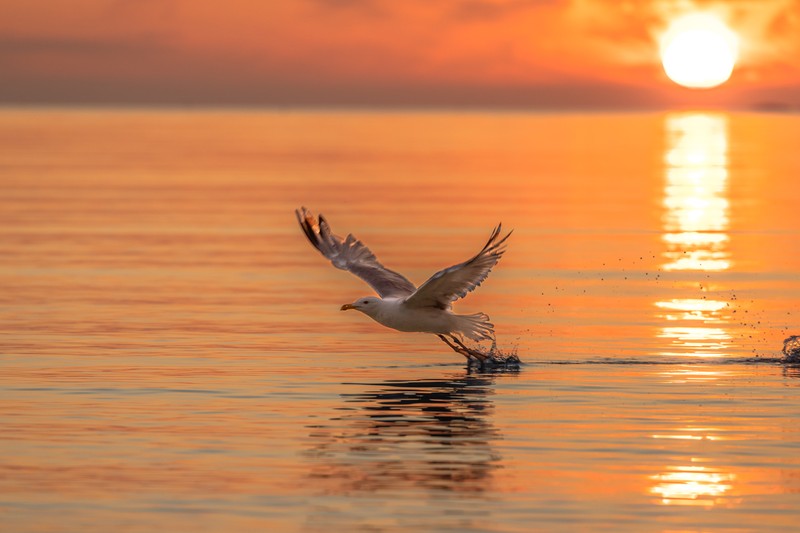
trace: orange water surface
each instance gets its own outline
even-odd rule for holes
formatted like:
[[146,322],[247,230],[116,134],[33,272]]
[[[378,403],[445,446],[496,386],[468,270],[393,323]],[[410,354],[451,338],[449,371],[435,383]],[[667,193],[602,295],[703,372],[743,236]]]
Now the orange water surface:
[[[0,530],[9,532],[290,531],[676,531],[789,530],[800,521],[800,371],[778,360],[784,337],[800,333],[800,192],[800,118],[796,115],[693,113],[569,114],[336,111],[39,109],[0,109]],[[479,249],[497,221],[515,230],[506,255],[483,286],[456,307],[462,312],[486,311],[496,325],[500,349],[517,351],[525,364],[518,372],[476,372],[432,335],[395,333],[339,306],[372,291],[358,279],[331,267],[305,240],[292,211],[301,205],[324,212],[336,232],[357,234],[389,266],[419,284],[438,269],[464,260]]]

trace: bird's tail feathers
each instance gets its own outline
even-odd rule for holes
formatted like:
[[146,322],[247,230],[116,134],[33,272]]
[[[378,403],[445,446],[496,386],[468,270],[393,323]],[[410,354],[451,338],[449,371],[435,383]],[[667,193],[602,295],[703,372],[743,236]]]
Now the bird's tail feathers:
[[477,313],[469,315],[456,315],[457,332],[470,339],[477,342],[485,340],[495,341],[494,325],[490,321],[489,317],[484,313]]

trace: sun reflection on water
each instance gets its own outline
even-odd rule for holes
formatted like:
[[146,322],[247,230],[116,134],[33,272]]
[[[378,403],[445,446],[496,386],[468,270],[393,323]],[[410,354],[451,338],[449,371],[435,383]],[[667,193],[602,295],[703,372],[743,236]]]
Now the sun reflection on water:
[[735,479],[734,475],[721,469],[695,465],[688,465],[684,466],[669,466],[664,472],[650,477],[655,483],[650,492],[660,497],[663,505],[696,505],[710,507],[728,502],[727,496],[732,488]]
[[665,121],[670,143],[665,155],[666,177],[664,204],[666,211],[664,219],[665,232],[663,239],[667,245],[665,270],[684,270],[717,271],[728,269],[731,264],[726,246],[728,241],[727,231],[729,223],[727,137],[727,121],[723,115],[696,114],[669,115]]
[[[668,145],[665,150],[664,231],[662,239],[666,246],[664,254],[666,262],[661,266],[665,271],[696,272],[710,273],[728,270],[731,264],[728,249],[729,206],[728,193],[728,145],[727,120],[723,114],[668,114],[666,122]],[[701,298],[681,297],[655,302],[659,316],[670,324],[661,328],[658,337],[670,340],[674,350],[664,351],[662,355],[682,355],[712,357],[725,355],[732,336],[724,326],[729,318],[727,312],[728,302],[705,295]]]
[[720,320],[718,312],[725,308],[728,304],[722,301],[716,300],[692,299],[673,299],[668,301],[656,302],[656,306],[662,309],[674,311],[678,311],[678,313],[672,314],[665,314],[666,320],[693,320],[716,321]]
[[678,345],[682,350],[678,352],[662,352],[662,355],[684,356],[689,355],[699,357],[716,357],[726,355],[725,349],[729,346],[730,335],[724,328],[692,327],[666,327],[661,329],[660,337],[672,340],[674,345]]
[[730,375],[730,371],[722,370],[717,366],[712,365],[706,366],[694,365],[690,365],[685,367],[663,371],[659,373],[665,383],[680,384],[684,384],[714,382],[720,379]]
[[720,300],[710,299],[675,298],[670,300],[655,302],[655,306],[661,311],[660,317],[671,324],[660,328],[658,337],[670,340],[676,351],[663,351],[661,355],[680,356],[715,357],[726,355],[732,339],[730,332],[724,327],[726,322],[726,311],[729,307],[728,303]]
[[[656,335],[669,344],[660,354],[668,356],[718,357],[728,355],[733,338],[727,326],[731,319],[730,302],[720,297],[720,285],[711,278],[712,273],[729,270],[731,266],[729,248],[728,149],[727,119],[724,115],[702,114],[677,114],[666,116],[668,145],[665,151],[665,174],[663,231],[662,240],[665,245],[663,271],[680,273],[672,297],[654,302],[658,316],[665,322]],[[736,476],[724,469],[705,465],[702,458],[689,454],[684,461],[664,467],[663,471],[650,477],[650,494],[657,496],[660,504],[711,507],[730,504]],[[652,435],[671,449],[688,451],[696,447],[706,448],[722,438],[719,430],[709,427],[687,426]],[[696,383],[716,382],[726,372],[715,367],[689,365],[663,372],[664,379],[677,386]],[[699,276],[692,280],[693,272]]]

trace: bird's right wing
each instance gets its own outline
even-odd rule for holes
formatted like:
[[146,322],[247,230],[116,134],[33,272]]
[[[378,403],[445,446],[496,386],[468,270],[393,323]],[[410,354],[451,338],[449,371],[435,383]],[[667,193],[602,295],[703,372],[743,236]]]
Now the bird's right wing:
[[505,243],[512,231],[501,237],[502,225],[498,225],[493,231],[488,241],[478,254],[467,261],[442,270],[433,275],[405,300],[405,304],[410,307],[434,307],[444,309],[449,308],[454,301],[465,296],[479,286],[487,277],[492,269],[502,256],[505,250]]
[[323,254],[337,268],[348,271],[365,281],[378,293],[381,298],[392,297],[405,297],[413,293],[416,289],[413,283],[400,274],[386,268],[379,262],[374,254],[360,241],[350,234],[344,239],[333,234],[325,218],[321,214],[318,219],[309,211],[304,207],[295,211],[301,227],[313,246]]

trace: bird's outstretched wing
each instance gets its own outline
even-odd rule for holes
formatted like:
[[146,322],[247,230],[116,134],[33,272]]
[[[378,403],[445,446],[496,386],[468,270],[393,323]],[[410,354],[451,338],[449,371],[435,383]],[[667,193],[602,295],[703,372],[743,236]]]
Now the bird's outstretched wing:
[[304,207],[295,211],[301,227],[313,246],[323,254],[337,268],[348,271],[365,281],[378,293],[381,298],[392,297],[405,297],[413,293],[416,289],[413,283],[400,274],[386,268],[379,262],[374,254],[360,241],[350,234],[344,239],[333,234],[325,218],[320,214],[318,219],[309,211]]
[[500,237],[502,226],[500,223],[493,231],[487,243],[477,255],[465,262],[442,270],[432,276],[404,301],[408,307],[434,307],[444,309],[449,308],[454,301],[465,296],[479,286],[487,277],[505,251],[505,242],[512,232]]

